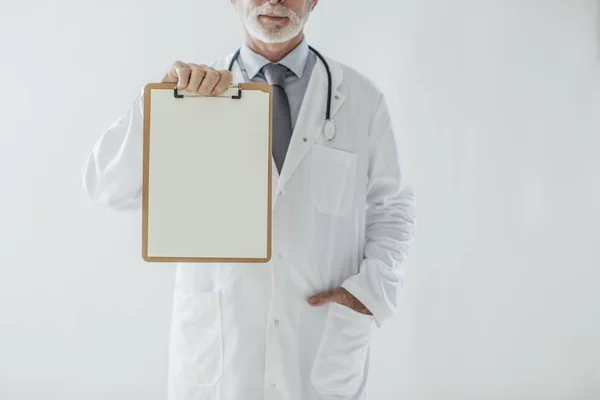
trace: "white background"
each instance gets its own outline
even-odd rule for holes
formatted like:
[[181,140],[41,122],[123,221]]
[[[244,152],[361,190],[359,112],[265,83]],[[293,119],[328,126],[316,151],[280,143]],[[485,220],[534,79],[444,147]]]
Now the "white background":
[[[592,0],[384,0],[378,1],[322,0],[307,27],[308,41],[322,52],[351,65],[372,78],[387,94],[417,195],[418,231],[407,270],[400,315],[374,335],[370,391],[372,400],[600,399],[600,177],[600,60],[597,4]],[[1,0],[0,5],[0,117],[0,399],[165,400],[167,340],[174,267],[141,260],[141,216],[121,215],[90,203],[81,186],[80,167],[102,131],[122,114],[144,84],[159,81],[173,60],[206,63],[235,49],[241,40],[241,26],[227,0],[93,0],[31,1]]]

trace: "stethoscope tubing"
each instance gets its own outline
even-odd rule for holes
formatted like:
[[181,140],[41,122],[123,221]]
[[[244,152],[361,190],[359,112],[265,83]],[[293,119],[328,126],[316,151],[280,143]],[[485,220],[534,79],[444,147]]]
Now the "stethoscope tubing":
[[[324,57],[315,49],[311,46],[308,48],[320,59],[324,66],[326,70],[328,78],[327,106],[326,111],[326,122],[331,121],[332,125],[334,123],[331,119],[331,108],[332,86],[332,78],[330,69],[328,64]],[[241,49],[238,49],[234,55],[229,65],[228,70],[232,73],[233,65],[237,60],[239,56]],[[334,138],[328,139],[330,140]]]

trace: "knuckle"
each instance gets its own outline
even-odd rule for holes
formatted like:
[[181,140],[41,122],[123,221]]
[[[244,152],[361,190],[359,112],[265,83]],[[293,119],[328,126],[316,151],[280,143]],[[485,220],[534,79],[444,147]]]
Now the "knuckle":
[[189,71],[190,69],[190,67],[186,64],[177,64],[173,67],[177,70],[180,71]]
[[189,66],[186,64],[180,61],[177,61],[177,62],[173,64],[173,67],[178,70],[189,69]]
[[221,71],[220,74],[221,80],[224,81],[231,82],[233,77],[232,76],[231,72],[227,71]]
[[206,71],[207,78],[208,77],[212,80],[219,79],[220,76],[217,71],[213,70],[214,69],[210,69]]

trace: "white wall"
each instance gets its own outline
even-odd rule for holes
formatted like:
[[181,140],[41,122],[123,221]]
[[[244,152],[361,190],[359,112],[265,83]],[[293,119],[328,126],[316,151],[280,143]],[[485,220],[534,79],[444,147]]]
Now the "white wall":
[[[419,228],[407,271],[400,316],[375,334],[370,391],[372,400],[600,399],[600,256],[596,253],[600,238],[600,68],[596,3],[592,0],[386,1],[322,0],[307,29],[309,41],[321,51],[361,70],[382,86],[388,97],[417,193]],[[146,82],[159,81],[172,61],[208,62],[238,46],[241,30],[228,1],[94,0],[0,1],[0,73],[2,77],[0,157],[0,399],[164,400],[167,339],[173,271],[169,264],[145,264],[141,258],[141,217],[120,215],[90,203],[81,188],[80,166],[101,132],[121,114]]]

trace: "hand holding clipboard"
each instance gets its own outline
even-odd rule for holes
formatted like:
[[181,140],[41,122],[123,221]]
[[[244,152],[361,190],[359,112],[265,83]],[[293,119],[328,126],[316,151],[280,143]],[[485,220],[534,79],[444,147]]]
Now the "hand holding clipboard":
[[205,65],[191,64],[187,64],[180,61],[176,61],[166,74],[162,80],[163,83],[177,83],[177,89],[180,91],[195,92],[203,96],[219,96],[229,88],[232,83],[232,73],[228,70],[216,70]]

